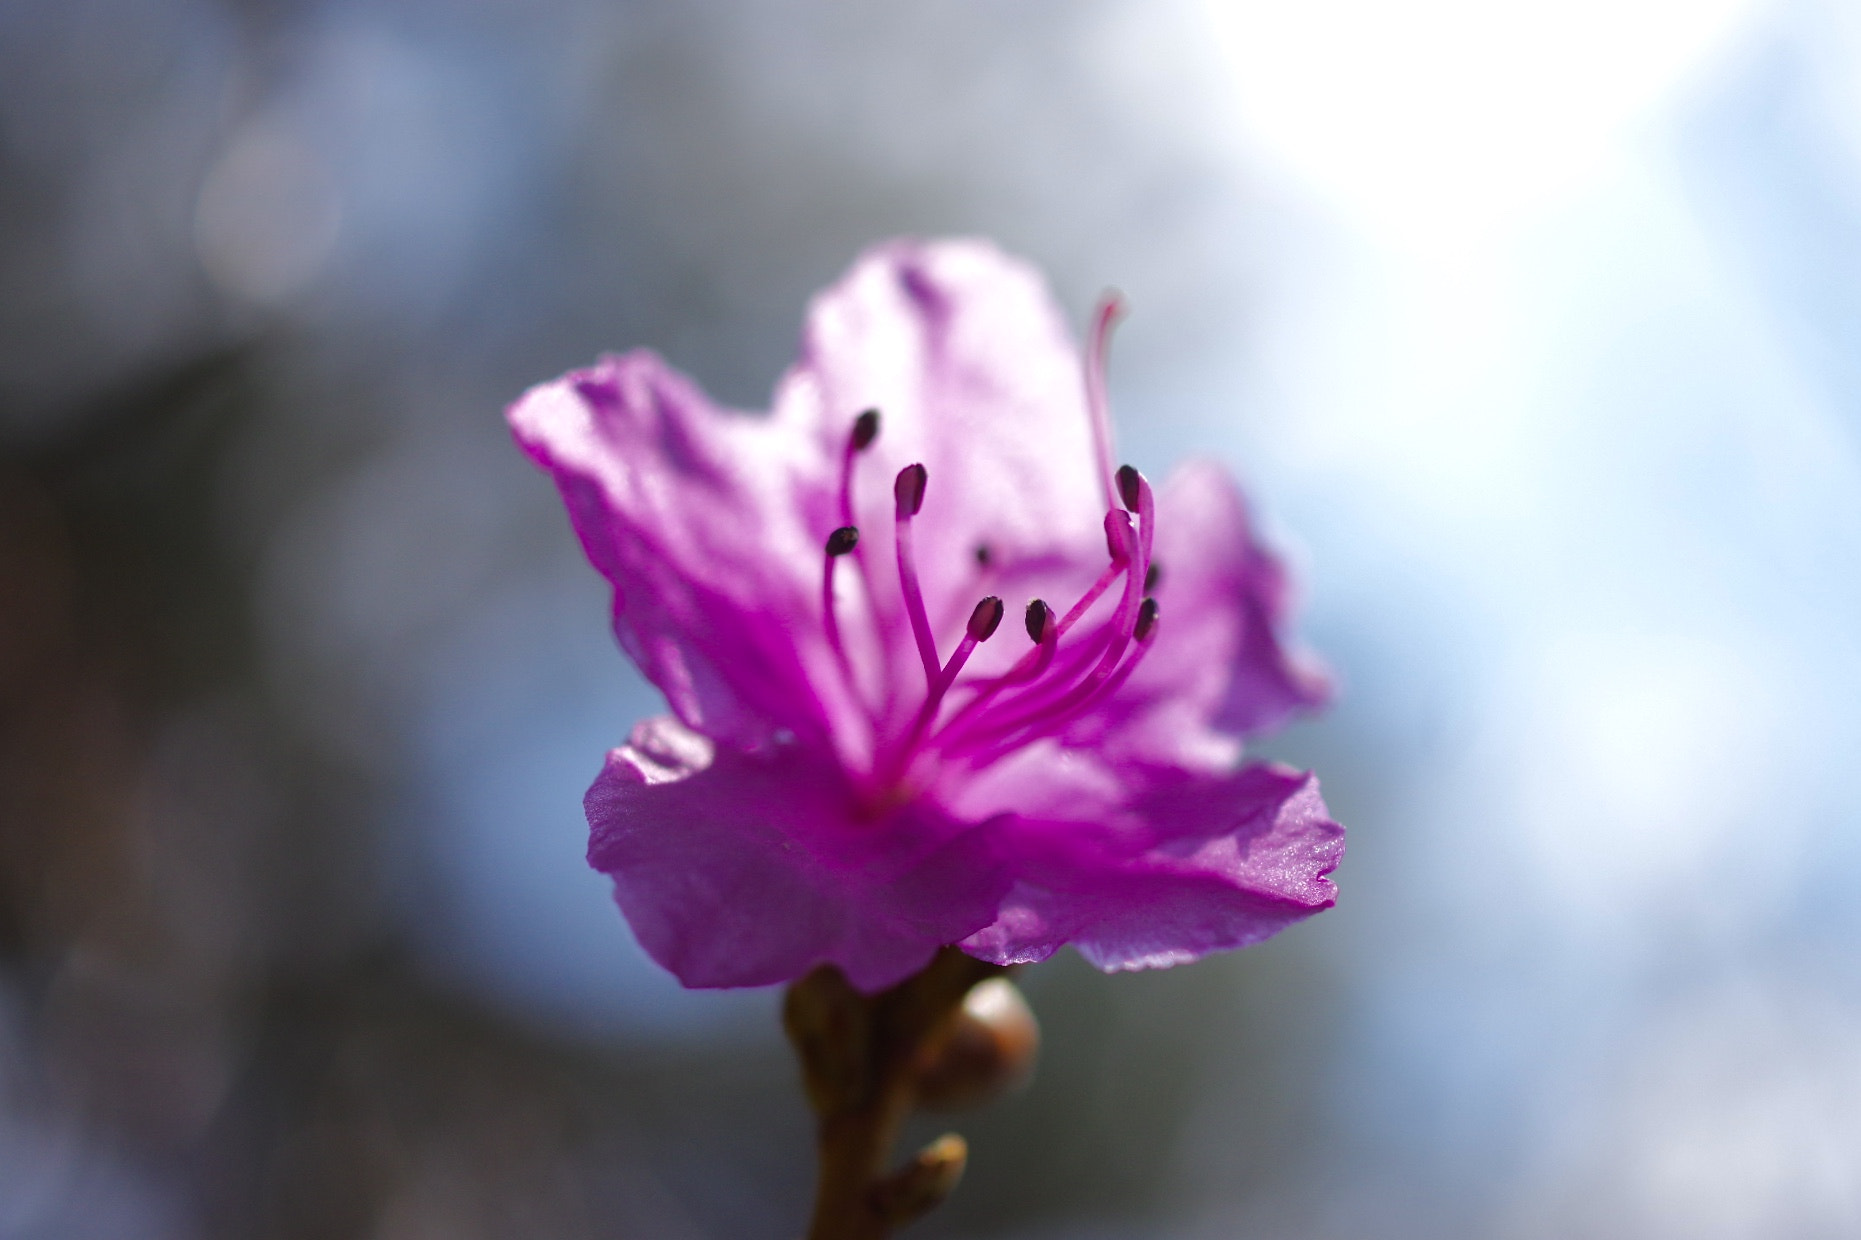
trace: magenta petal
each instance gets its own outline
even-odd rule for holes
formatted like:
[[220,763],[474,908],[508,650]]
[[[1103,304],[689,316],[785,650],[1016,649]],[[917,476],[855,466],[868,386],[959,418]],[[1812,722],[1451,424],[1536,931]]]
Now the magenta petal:
[[858,732],[863,721],[834,676],[819,612],[821,536],[801,514],[806,500],[824,501],[832,488],[819,453],[767,419],[718,410],[690,383],[648,352],[617,356],[529,391],[507,413],[520,445],[555,477],[588,557],[614,588],[613,623],[622,646],[687,724],[721,740],[754,745],[783,727],[816,741]]
[[975,956],[1002,963],[1040,961],[1071,941],[1090,962],[1107,971],[1172,965],[1262,940],[1335,902],[1336,889],[1328,877],[1343,854],[1343,829],[1329,818],[1314,777],[1258,763],[1219,777],[1157,772],[1156,781],[1128,805],[1130,821],[1119,827],[1057,821],[1013,823],[1017,880],[994,923],[961,944]]
[[628,745],[615,750],[584,801],[591,827],[589,862],[612,878],[617,902],[646,952],[690,987],[756,986],[789,981],[823,961],[839,965],[856,987],[869,992],[895,983],[924,965],[939,946],[961,940],[993,919],[1008,883],[986,826],[967,825],[924,805],[909,805],[878,821],[861,820],[842,774],[828,762],[796,745],[752,753],[715,745],[664,717],[640,725]]

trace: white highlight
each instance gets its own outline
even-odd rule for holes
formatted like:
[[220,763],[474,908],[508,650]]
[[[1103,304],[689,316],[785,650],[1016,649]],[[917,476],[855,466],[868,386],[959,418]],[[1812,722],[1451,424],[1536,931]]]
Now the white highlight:
[[1350,215],[1405,234],[1446,239],[1479,222],[1514,214],[1567,188],[1626,129],[1648,113],[1720,48],[1752,6],[1751,0],[1572,0],[1558,4],[1493,3],[1489,0],[1421,0],[1396,5],[1369,0],[1207,0],[1206,13],[1235,70],[1241,127],[1253,144]]

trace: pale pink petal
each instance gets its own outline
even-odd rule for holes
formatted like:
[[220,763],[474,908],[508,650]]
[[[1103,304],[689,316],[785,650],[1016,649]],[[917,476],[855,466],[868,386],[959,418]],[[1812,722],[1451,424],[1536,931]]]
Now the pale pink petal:
[[820,615],[821,546],[828,529],[829,468],[813,448],[762,417],[718,410],[695,387],[649,352],[613,357],[527,392],[507,413],[517,440],[556,480],[588,557],[614,588],[613,621],[620,642],[684,722],[719,739],[752,745],[784,727],[823,746],[860,735],[863,717],[837,678]]
[[[1103,484],[1098,477],[1077,349],[1038,272],[983,241],[899,242],[872,250],[811,305],[800,361],[777,391],[776,419],[836,453],[859,411],[879,408],[882,430],[855,472],[855,514],[884,642],[861,656],[881,661],[889,695],[877,707],[906,717],[915,709],[923,679],[905,619],[894,564],[892,479],[907,464],[924,463],[930,480],[914,534],[926,605],[945,657],[955,645],[970,609],[985,593],[998,592],[994,575],[1031,563],[1071,568],[1081,590],[1103,566]],[[997,652],[985,647],[976,666],[986,669]],[[982,548],[991,567],[977,563]]]

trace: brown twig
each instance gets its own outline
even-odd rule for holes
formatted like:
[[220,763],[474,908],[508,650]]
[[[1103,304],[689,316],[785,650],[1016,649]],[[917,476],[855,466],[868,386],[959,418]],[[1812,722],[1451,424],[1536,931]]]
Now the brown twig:
[[978,982],[1006,971],[946,947],[919,973],[877,996],[861,995],[833,966],[822,966],[790,987],[784,1007],[784,1025],[801,1059],[804,1081],[818,1120],[819,1173],[814,1214],[806,1240],[879,1240],[941,1203],[960,1179],[968,1152],[961,1136],[942,1136],[897,1170],[889,1169],[891,1151],[903,1123],[916,1104],[919,1078],[933,1065],[957,1025],[965,996]]

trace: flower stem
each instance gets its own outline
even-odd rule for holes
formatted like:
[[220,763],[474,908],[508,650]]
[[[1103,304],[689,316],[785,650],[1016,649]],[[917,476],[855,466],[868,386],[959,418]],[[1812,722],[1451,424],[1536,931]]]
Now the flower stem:
[[966,1160],[966,1145],[952,1133],[936,1140],[900,1168],[890,1169],[891,1151],[902,1125],[916,1104],[920,1078],[937,1060],[958,1023],[964,997],[976,983],[1006,970],[944,947],[922,971],[886,991],[868,997],[854,989],[836,967],[822,966],[789,987],[784,1009],[784,1025],[800,1057],[807,1093],[818,1118],[819,1168],[815,1208],[806,1240],[879,1240],[938,1205],[956,1185]]

